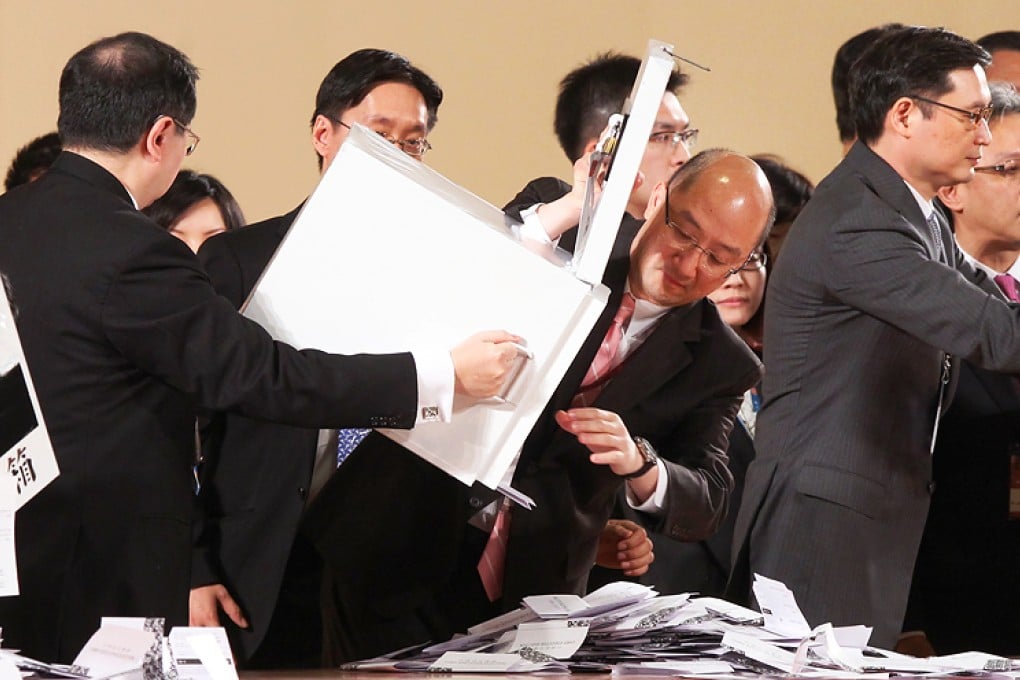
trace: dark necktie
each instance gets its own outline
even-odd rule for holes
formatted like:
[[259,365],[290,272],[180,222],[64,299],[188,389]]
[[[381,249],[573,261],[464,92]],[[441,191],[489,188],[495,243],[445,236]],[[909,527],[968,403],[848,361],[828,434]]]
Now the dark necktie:
[[336,463],[338,468],[371,431],[370,429],[354,428],[343,428],[338,431],[338,439]]
[[1008,273],[1004,273],[994,277],[994,281],[999,287],[1010,302],[1020,302],[1020,290],[1018,290],[1018,281]]
[[934,212],[927,218],[926,222],[935,246],[936,260],[941,260],[944,251],[944,247],[941,235],[941,231],[936,213]]

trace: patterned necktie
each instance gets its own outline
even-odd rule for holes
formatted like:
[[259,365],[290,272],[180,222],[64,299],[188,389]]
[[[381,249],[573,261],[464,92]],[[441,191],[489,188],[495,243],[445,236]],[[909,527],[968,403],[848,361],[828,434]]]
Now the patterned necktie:
[[509,500],[504,497],[487,542],[477,566],[478,571],[483,587],[490,602],[494,602],[501,596],[511,515],[511,505]]
[[936,256],[936,260],[941,260],[944,251],[944,247],[941,235],[941,230],[938,221],[937,215],[934,211],[927,219],[926,222],[935,246]]
[[1020,302],[1020,291],[1018,291],[1018,281],[1008,273],[1004,273],[994,277],[995,282],[1011,302]]
[[634,312],[635,306],[635,299],[629,292],[624,294],[618,310],[606,335],[581,384],[579,391],[572,401],[572,406],[581,407],[590,405],[600,393],[614,366],[614,361],[618,353],[620,344],[624,334],[624,328],[629,322]]
[[338,439],[336,463],[337,467],[339,467],[371,431],[370,429],[354,428],[343,428],[338,431]]

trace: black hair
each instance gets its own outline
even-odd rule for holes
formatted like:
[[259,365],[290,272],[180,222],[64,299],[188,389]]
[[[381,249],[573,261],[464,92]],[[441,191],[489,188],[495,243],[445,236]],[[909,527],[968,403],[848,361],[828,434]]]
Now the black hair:
[[[316,95],[315,108],[309,123],[313,125],[319,114],[336,121],[347,110],[358,105],[370,91],[380,84],[391,82],[404,83],[418,90],[424,99],[428,115],[427,128],[431,131],[438,119],[438,109],[443,99],[443,92],[437,82],[420,69],[411,64],[405,57],[390,51],[366,48],[352,53],[333,66],[320,85]],[[322,168],[322,159],[320,155],[318,167]]]
[[190,124],[196,109],[196,92],[197,70],[184,53],[144,33],[128,32],[98,40],[73,55],[64,68],[60,78],[58,131],[65,147],[80,147],[118,152],[127,151],[138,142],[159,116],[167,115],[184,125]]
[[890,32],[904,28],[902,23],[889,23],[881,26],[870,28],[855,35],[841,45],[835,55],[831,75],[831,86],[836,112],[836,121],[841,143],[850,142],[855,138],[856,132],[849,97],[849,86],[848,81],[850,68],[866,49],[880,37]]
[[33,139],[17,151],[7,172],[5,180],[5,190],[9,191],[18,186],[29,183],[35,179],[50,167],[60,153],[62,148],[58,132],[52,132]]
[[793,221],[810,199],[814,190],[814,186],[808,178],[784,163],[782,159],[772,154],[763,154],[750,157],[761,167],[771,187],[776,207],[776,223],[788,223]]
[[1020,51],[1020,31],[1012,30],[989,33],[979,39],[975,42],[990,53],[1000,50],[1005,50]]
[[166,193],[142,211],[165,230],[170,230],[188,209],[205,199],[212,199],[220,212],[227,230],[239,228],[245,224],[245,219],[238,203],[223,183],[211,175],[198,173],[191,170],[181,170]]
[[[572,162],[580,158],[588,141],[597,138],[606,125],[610,116],[621,111],[626,99],[630,94],[641,67],[642,61],[632,56],[610,52],[606,52],[568,73],[561,82],[554,116],[554,130],[561,147]],[[688,81],[688,76],[674,69],[667,83],[667,91],[677,94]]]
[[[953,71],[972,68],[976,65],[987,66],[990,62],[990,55],[983,48],[963,37],[946,29],[911,26],[885,34],[869,47],[851,67],[849,78],[850,101],[857,135],[865,143],[872,143],[880,137],[884,129],[886,115],[895,102],[902,97],[920,95],[935,99],[953,89],[948,75]],[[922,102],[917,105],[929,116],[930,107]]]

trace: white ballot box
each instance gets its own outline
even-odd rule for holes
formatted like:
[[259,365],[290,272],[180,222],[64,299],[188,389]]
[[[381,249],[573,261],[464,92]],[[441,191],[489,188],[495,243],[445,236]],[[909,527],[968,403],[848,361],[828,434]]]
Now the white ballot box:
[[348,354],[404,351],[423,344],[450,348],[476,331],[502,328],[524,338],[534,359],[525,359],[505,398],[455,400],[452,422],[420,424],[413,429],[380,431],[468,485],[477,480],[495,489],[605,305],[608,289],[581,282],[551,250],[546,257],[523,246],[501,211],[404,154],[372,131],[355,126],[291,229],[247,302],[244,313],[265,327],[276,338],[297,346]]

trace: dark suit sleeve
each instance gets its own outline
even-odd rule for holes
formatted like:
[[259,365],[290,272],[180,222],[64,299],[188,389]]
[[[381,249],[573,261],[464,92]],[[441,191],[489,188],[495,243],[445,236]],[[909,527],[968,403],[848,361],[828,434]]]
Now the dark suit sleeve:
[[652,529],[676,539],[686,541],[704,540],[714,532],[727,515],[729,496],[734,484],[733,476],[728,466],[728,444],[743,393],[760,379],[760,370],[756,368],[729,389],[707,399],[686,414],[681,425],[673,434],[669,443],[658,450],[667,470],[667,487],[664,511]]
[[[917,228],[904,218],[889,219],[888,207],[875,201],[873,205],[866,203],[853,219],[836,223],[824,261],[832,294],[847,306],[864,312],[932,345],[991,370],[1020,373],[1020,308],[1013,307],[969,282],[960,271],[932,260]],[[943,229],[943,242],[951,237]]]
[[339,356],[312,350],[299,350],[272,340],[260,326],[238,315],[226,299],[216,294],[194,257],[165,237],[142,240],[113,274],[104,301],[101,318],[105,335],[133,364],[192,397],[205,409],[235,411],[247,416],[306,427],[410,427],[414,425],[418,384],[411,354]]
[[522,221],[521,212],[539,203],[549,203],[560,198],[569,192],[571,187],[561,180],[551,177],[543,177],[531,181],[512,199],[503,208],[504,212],[518,221]]
[[239,309],[243,303],[248,291],[244,280],[243,269],[235,251],[229,239],[213,237],[205,241],[198,252],[198,258],[214,285],[218,293],[229,299],[235,308]]

